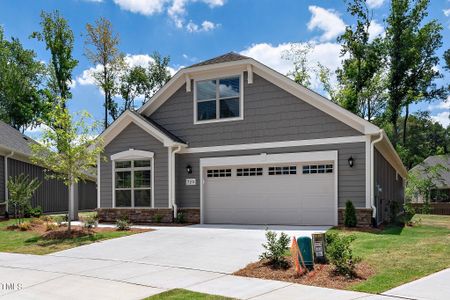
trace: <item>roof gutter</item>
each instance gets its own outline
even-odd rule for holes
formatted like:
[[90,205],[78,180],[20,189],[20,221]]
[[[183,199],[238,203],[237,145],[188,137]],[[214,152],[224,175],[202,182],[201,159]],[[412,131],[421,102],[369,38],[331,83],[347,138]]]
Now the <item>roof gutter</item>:
[[378,143],[383,140],[384,136],[384,131],[380,129],[379,133],[379,137],[371,142],[370,152],[371,156],[370,167],[370,179],[371,177],[370,184],[371,182],[370,189],[370,196],[371,200],[370,204],[372,209],[372,217],[375,221],[376,220],[377,210],[375,203],[374,186],[374,157],[375,144]]

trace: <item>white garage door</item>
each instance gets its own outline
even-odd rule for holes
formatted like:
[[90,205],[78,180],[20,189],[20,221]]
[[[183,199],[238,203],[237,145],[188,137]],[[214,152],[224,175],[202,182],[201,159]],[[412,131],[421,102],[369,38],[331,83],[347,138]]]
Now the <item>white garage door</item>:
[[203,191],[203,223],[260,224],[311,225],[335,225],[337,218],[337,208],[335,196],[335,177],[334,162],[330,161],[322,162],[244,165],[240,166],[204,168],[203,175],[204,180]]

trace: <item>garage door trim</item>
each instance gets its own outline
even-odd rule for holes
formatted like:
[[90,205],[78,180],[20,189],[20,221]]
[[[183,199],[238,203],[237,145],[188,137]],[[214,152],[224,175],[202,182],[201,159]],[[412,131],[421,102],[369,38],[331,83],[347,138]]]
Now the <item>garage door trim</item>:
[[338,150],[334,150],[330,151],[301,152],[293,153],[271,154],[264,153],[257,155],[235,156],[218,157],[208,158],[200,158],[200,223],[204,224],[204,205],[203,192],[205,181],[203,177],[204,169],[208,167],[231,166],[247,165],[270,164],[274,163],[278,164],[287,163],[317,162],[326,161],[333,161],[334,165],[334,193],[335,217],[334,224],[337,225],[338,221]]

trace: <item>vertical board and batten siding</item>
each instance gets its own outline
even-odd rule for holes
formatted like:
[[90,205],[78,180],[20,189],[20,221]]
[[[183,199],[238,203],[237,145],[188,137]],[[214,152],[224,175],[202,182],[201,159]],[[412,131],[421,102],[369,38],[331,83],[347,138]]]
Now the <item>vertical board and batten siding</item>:
[[390,208],[390,202],[395,201],[399,203],[399,208],[401,208],[404,202],[404,190],[403,179],[399,174],[398,177],[396,171],[375,147],[374,158],[374,176],[375,180],[374,183],[375,187],[374,187],[377,209],[377,218],[379,222],[388,221]]
[[92,181],[80,181],[79,183],[78,194],[79,201],[78,205],[78,209],[81,210],[91,210],[96,208],[97,206],[97,192],[96,183]]
[[[350,200],[359,208],[365,208],[365,143],[347,143],[349,144],[309,146],[270,149],[256,150],[217,152],[209,153],[183,154],[176,155],[176,202],[181,207],[192,207],[196,208],[200,207],[200,170],[199,168],[200,158],[229,156],[252,155],[259,154],[263,152],[269,154],[303,152],[319,151],[338,150],[338,203],[339,207],[345,207],[345,201]],[[188,178],[195,178],[198,184],[194,186],[187,186],[184,181]],[[187,174],[185,170],[187,165],[191,165],[194,168],[192,174]],[[351,155],[354,159],[354,165],[351,169],[348,164],[348,159]]]
[[[34,207],[40,206],[44,213],[61,212],[67,211],[68,207],[68,189],[62,181],[55,179],[47,179],[45,176],[44,168],[25,162],[9,158],[8,161],[8,177],[14,177],[23,174],[27,175],[29,179],[37,178],[41,183],[41,184],[33,196],[30,204]],[[96,208],[97,202],[96,183],[88,180],[79,182],[79,190],[78,197],[79,201],[78,206],[78,210],[91,210]],[[0,174],[4,174],[2,170]]]
[[37,178],[41,183],[41,184],[32,197],[31,203],[32,207],[41,206],[43,212],[62,212],[67,210],[68,206],[68,190],[62,181],[54,179],[46,179],[44,169],[38,166],[14,159],[8,159],[8,177],[14,177],[23,174],[27,175],[29,179]]
[[5,186],[4,161],[4,156],[0,156],[0,203],[5,201]]
[[363,134],[324,112],[303,101],[254,73],[253,84],[248,84],[244,78],[244,120],[236,121],[201,124],[193,124],[193,92],[186,92],[184,85],[150,116],[155,121],[180,138],[189,143],[189,147],[202,147],[239,144],[328,138],[361,135]]
[[106,146],[103,154],[108,161],[101,161],[100,172],[100,186],[101,200],[100,207],[105,208],[112,207],[112,191],[113,187],[112,178],[112,163],[110,159],[111,155],[131,149],[149,151],[154,152],[154,174],[155,178],[154,195],[154,201],[155,207],[168,207],[168,150],[161,142],[132,122]]

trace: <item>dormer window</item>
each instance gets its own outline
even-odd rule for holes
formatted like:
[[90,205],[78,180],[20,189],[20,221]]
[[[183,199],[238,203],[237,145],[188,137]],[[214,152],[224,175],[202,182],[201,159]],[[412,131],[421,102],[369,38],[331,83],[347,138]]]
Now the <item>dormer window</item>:
[[224,78],[195,81],[194,100],[195,104],[194,111],[195,114],[194,119],[195,123],[204,123],[224,121],[241,120],[243,117],[242,76],[238,75]]

